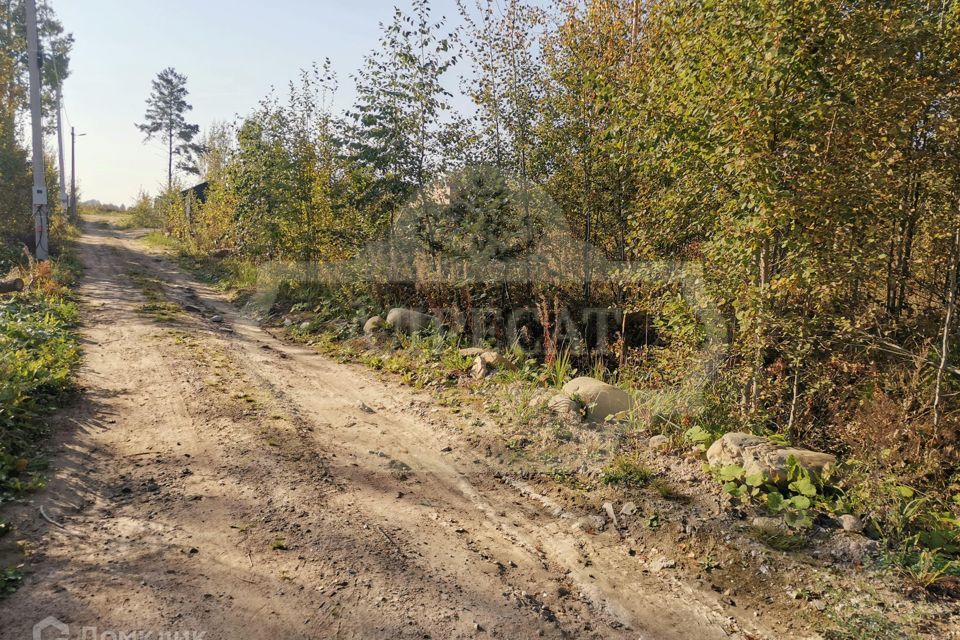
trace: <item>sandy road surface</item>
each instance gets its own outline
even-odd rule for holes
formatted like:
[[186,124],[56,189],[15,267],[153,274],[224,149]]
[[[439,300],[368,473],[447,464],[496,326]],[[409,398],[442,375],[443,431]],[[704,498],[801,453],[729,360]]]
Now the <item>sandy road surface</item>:
[[[385,383],[356,368],[334,363],[304,348],[285,345],[238,315],[212,291],[194,282],[167,261],[150,254],[128,233],[90,222],[78,245],[87,271],[81,288],[86,358],[80,376],[84,397],[60,417],[54,478],[32,503],[7,510],[28,547],[27,577],[21,590],[0,604],[0,638],[29,638],[34,624],[48,615],[68,624],[73,638],[91,626],[102,632],[203,633],[204,638],[610,638],[685,640],[755,637],[721,611],[711,594],[689,589],[674,578],[650,574],[614,536],[596,537],[580,532],[546,500],[524,493],[522,485],[497,479],[494,464],[470,448],[423,397]],[[62,529],[41,519],[39,505]],[[225,317],[222,324],[208,320],[216,312]],[[61,637],[51,627],[42,637]]]

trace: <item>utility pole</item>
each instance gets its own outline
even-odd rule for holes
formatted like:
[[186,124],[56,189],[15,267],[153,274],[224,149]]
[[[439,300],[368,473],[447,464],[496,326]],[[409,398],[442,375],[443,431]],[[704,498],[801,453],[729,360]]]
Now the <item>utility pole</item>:
[[58,86],[56,92],[56,101],[57,131],[58,147],[60,199],[63,212],[69,216],[67,192],[66,187],[66,179],[63,134],[62,127],[62,100],[61,87]]
[[35,0],[26,0],[25,5],[26,12],[27,42],[30,89],[30,102],[32,126],[32,154],[33,180],[32,203],[35,222],[36,257],[40,262],[49,258],[49,231],[45,175],[43,157],[43,137],[41,115],[41,89],[39,41]]
[[75,127],[71,126],[71,183],[70,206],[70,215],[73,220],[77,220],[76,184],[76,173],[75,150],[76,135],[75,131]]
[[71,177],[70,200],[70,213],[71,219],[75,222],[79,221],[77,210],[76,173],[76,157],[75,150],[77,137],[81,137],[88,134],[84,133],[76,134],[75,127],[71,126],[71,169],[70,173]]

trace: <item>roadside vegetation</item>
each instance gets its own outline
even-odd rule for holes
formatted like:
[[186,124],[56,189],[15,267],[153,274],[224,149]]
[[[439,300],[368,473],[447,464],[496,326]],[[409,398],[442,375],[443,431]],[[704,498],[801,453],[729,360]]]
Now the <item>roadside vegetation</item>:
[[[12,271],[28,282],[23,292],[0,297],[0,430],[0,501],[42,485],[41,471],[45,465],[41,450],[48,434],[45,418],[61,406],[73,387],[73,372],[81,354],[75,330],[78,319],[78,311],[70,290],[78,275],[79,268],[71,254],[62,251],[54,260],[39,264],[32,263],[8,248],[8,260],[17,262]],[[18,259],[11,260],[10,252]]]
[[[249,296],[266,266],[307,262],[342,265],[321,278],[284,280],[267,318],[296,317],[290,331],[342,360],[358,360],[420,388],[452,388],[466,365],[457,349],[475,341],[493,345],[515,365],[494,377],[507,396],[499,410],[521,423],[533,419],[527,403],[535,392],[556,387],[575,375],[591,375],[634,393],[671,389],[684,381],[715,330],[725,345],[696,407],[675,404],[592,436],[604,483],[643,486],[653,480],[633,457],[637,431],[667,436],[665,453],[697,455],[728,431],[741,431],[837,455],[842,464],[831,477],[814,477],[793,465],[788,483],[774,483],[733,464],[711,470],[734,506],[778,518],[787,533],[757,532],[775,548],[798,549],[820,519],[856,514],[867,536],[882,543],[882,560],[918,589],[936,595],[955,593],[960,567],[960,388],[956,308],[960,263],[960,4],[953,2],[843,3],[627,2],[480,2],[462,6],[466,26],[455,34],[424,0],[415,0],[384,25],[382,41],[356,74],[357,102],[343,114],[331,108],[338,81],[330,62],[305,70],[286,95],[272,94],[239,122],[214,126],[202,136],[196,168],[207,185],[202,201],[172,188],[154,199],[142,198],[140,218],[161,230],[151,240],[180,252],[184,264]],[[435,312],[457,332],[400,338],[385,352],[368,349],[359,339],[364,320],[395,306]],[[492,278],[561,235],[569,241],[545,261],[560,278]],[[622,265],[696,265],[690,280],[657,277]],[[457,77],[474,111],[456,113],[446,87]],[[542,460],[559,460],[573,430],[553,426],[556,452],[539,451]],[[598,336],[596,310],[614,310],[617,321],[606,336]],[[507,309],[530,308],[529,320],[509,335]],[[481,326],[476,310],[498,308],[500,316]],[[528,435],[511,434],[509,450],[523,451]],[[554,462],[559,477],[571,479],[569,463]],[[487,266],[483,279],[467,275],[478,262]]]
[[[24,493],[42,486],[45,463],[43,449],[49,434],[46,419],[66,400],[73,386],[73,374],[80,352],[76,335],[77,309],[69,289],[78,275],[78,265],[69,252],[69,241],[75,230],[68,223],[58,197],[59,175],[48,152],[46,172],[49,201],[51,247],[55,258],[39,265],[30,258],[34,232],[31,211],[32,178],[28,148],[23,139],[23,118],[28,111],[27,54],[24,19],[26,15],[21,2],[13,1],[0,6],[0,31],[4,34],[0,51],[0,246],[0,284],[21,280],[24,290],[0,293],[0,504],[22,498]],[[73,37],[64,30],[53,10],[45,6],[37,25],[44,44],[42,74],[43,104],[53,104],[54,93],[68,75]],[[0,597],[16,589],[22,580],[17,567],[0,566]],[[10,534],[11,528],[0,517],[0,538]]]
[[[78,309],[71,290],[79,275],[79,265],[67,246],[73,229],[60,223],[54,229],[54,258],[43,263],[34,263],[22,245],[6,241],[0,248],[0,281],[15,277],[25,281],[24,291],[0,295],[0,504],[23,499],[31,492],[43,487],[48,466],[46,445],[50,436],[49,416],[68,402],[74,389],[74,375],[81,353],[76,327],[78,322]],[[15,590],[21,582],[19,568],[0,566],[0,597]],[[0,517],[0,538],[10,534],[12,529]]]

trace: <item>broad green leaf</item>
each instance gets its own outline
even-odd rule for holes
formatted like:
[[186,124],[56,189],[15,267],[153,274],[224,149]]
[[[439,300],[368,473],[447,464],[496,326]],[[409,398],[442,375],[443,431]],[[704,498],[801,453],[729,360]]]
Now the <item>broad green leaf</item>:
[[817,494],[817,490],[815,486],[808,477],[803,477],[789,484],[789,488],[793,491],[807,497],[812,497]]
[[767,494],[766,498],[767,508],[771,511],[777,513],[783,509],[784,505],[784,500],[782,495],[778,492],[772,492]]
[[754,473],[746,476],[744,480],[747,485],[751,487],[759,487],[763,485],[764,481],[764,477],[762,473]]
[[915,493],[913,489],[907,486],[899,485],[895,488],[897,492],[901,497],[909,499],[914,497]]
[[736,465],[725,465],[719,471],[719,478],[724,481],[729,481],[741,479],[745,472],[742,466]]

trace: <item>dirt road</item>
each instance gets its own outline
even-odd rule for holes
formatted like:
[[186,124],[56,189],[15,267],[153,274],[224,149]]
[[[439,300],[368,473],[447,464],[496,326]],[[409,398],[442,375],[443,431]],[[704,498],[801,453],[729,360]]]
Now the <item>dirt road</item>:
[[[281,343],[238,314],[212,290],[192,281],[167,260],[147,253],[130,233],[90,223],[78,244],[86,271],[81,290],[86,358],[80,376],[84,397],[58,420],[58,450],[49,487],[9,513],[27,547],[26,580],[19,591],[0,604],[0,638],[29,638],[34,624],[50,615],[69,626],[71,635],[143,632],[208,638],[628,638],[694,640],[765,636],[724,614],[713,596],[646,568],[615,535],[592,536],[571,527],[572,519],[549,501],[497,477],[497,467],[466,444],[456,420],[411,391],[392,387],[359,369],[331,362],[307,349]],[[42,637],[60,637],[52,627]]]

